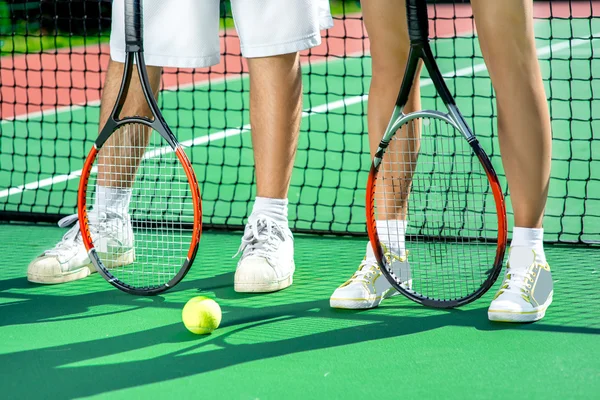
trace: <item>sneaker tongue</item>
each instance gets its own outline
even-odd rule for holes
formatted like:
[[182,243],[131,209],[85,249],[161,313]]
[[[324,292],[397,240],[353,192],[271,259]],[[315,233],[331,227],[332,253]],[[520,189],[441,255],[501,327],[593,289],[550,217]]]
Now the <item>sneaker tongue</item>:
[[284,234],[281,228],[275,221],[261,220],[260,219],[256,221],[259,234],[263,235],[267,233],[270,227],[270,233],[278,238],[282,241],[286,240]]
[[527,247],[516,246],[510,248],[509,265],[512,270],[526,270],[534,263],[535,257],[535,253],[531,248]]

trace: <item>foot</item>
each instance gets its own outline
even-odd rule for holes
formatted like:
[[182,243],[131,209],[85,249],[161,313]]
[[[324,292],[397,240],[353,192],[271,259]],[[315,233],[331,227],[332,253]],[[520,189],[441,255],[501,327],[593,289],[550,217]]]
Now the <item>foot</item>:
[[[366,255],[357,270],[351,278],[335,290],[330,299],[330,305],[332,308],[353,309],[364,309],[375,308],[385,299],[399,294],[390,284],[381,271],[378,265],[370,243],[368,243]],[[412,283],[410,275],[410,267],[406,257],[401,257],[388,251],[384,248],[386,257],[391,261],[392,268],[397,276],[399,276],[409,287]]]
[[[59,220],[59,227],[65,227],[76,223],[63,237],[61,241],[52,249],[46,251],[30,263],[28,267],[27,276],[30,282],[45,284],[54,284],[68,282],[84,278],[97,271],[88,256],[81,235],[77,215],[72,215]],[[134,261],[133,234],[129,218],[113,213],[102,213],[97,215],[89,214],[90,227],[96,249],[100,258],[108,268],[129,264]],[[122,235],[123,231],[128,234]]]
[[243,253],[237,267],[234,280],[234,291],[243,293],[274,292],[288,287],[292,284],[295,268],[293,257],[294,253],[293,244],[293,235],[287,226],[282,226],[266,215],[251,215],[247,224],[238,253]]
[[493,300],[488,310],[488,317],[490,321],[513,322],[533,322],[543,318],[548,307],[552,303],[553,291],[553,283],[549,265],[535,262],[536,255],[534,250],[526,247],[511,247],[505,278],[502,285]]

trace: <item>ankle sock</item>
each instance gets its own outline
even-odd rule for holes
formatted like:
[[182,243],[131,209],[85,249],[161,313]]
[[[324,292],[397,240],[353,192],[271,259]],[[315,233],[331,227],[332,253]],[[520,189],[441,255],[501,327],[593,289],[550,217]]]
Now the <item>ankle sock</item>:
[[394,253],[402,257],[406,255],[405,239],[407,223],[407,220],[377,220],[376,223],[377,231],[380,241],[384,244]]
[[256,215],[261,214],[265,215],[271,218],[280,224],[288,227],[288,199],[280,199],[260,197],[256,197],[252,212],[252,215]]
[[525,247],[533,249],[536,255],[535,261],[538,263],[545,264],[546,260],[543,245],[543,235],[544,231],[543,228],[532,228],[514,227],[512,238],[511,247]]
[[93,208],[98,211],[102,211],[105,210],[115,212],[119,214],[124,215],[128,213],[132,193],[132,189],[109,187],[98,185],[96,185],[95,202]]

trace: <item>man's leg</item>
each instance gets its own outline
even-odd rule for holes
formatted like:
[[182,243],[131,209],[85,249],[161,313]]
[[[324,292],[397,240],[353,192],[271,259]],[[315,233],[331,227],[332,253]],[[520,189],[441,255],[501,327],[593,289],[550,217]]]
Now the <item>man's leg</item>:
[[[136,169],[143,155],[142,149],[147,145],[150,134],[149,128],[144,137],[128,134],[124,128],[122,134],[113,134],[104,145],[98,155],[98,172],[97,185],[107,187],[117,187],[122,186],[131,187]],[[99,126],[102,130],[114,107],[119,91],[124,70],[124,64],[110,59],[102,95]],[[134,70],[128,94],[121,113],[118,117],[135,116],[151,117],[151,112],[141,88],[141,84],[136,70]],[[147,71],[150,84],[156,98],[160,85],[162,67],[147,66]],[[127,165],[117,165],[114,161],[121,161],[127,158]],[[117,153],[127,151],[123,158]],[[132,158],[131,149],[137,153]]]
[[300,122],[302,114],[302,82],[298,52],[320,44],[320,29],[330,26],[329,6],[327,0],[300,0],[292,2],[282,2],[278,0],[263,1],[260,6],[253,2],[233,0],[232,8],[244,55],[248,60],[250,79],[250,114],[257,183],[257,196],[243,236],[240,251],[242,255],[238,264],[234,280],[234,289],[239,292],[270,292],[286,288],[292,284],[295,267],[293,257],[293,237],[288,227],[287,208],[288,202],[287,197],[297,146]]
[[[242,259],[237,268],[235,278],[235,290],[239,292],[269,292],[282,289],[291,285],[295,268],[293,258],[293,238],[288,228],[287,211],[287,196],[297,147],[299,130],[302,112],[302,88],[301,71],[298,52],[270,57],[248,59],[250,78],[250,115],[257,187],[257,194],[252,214],[244,238],[252,248],[256,244],[258,250]],[[272,233],[278,230],[279,243],[275,244],[261,243],[260,230],[264,231],[264,241],[275,240]],[[270,254],[268,250],[261,252],[258,248],[268,246],[278,249]]]
[[250,78],[250,118],[252,129],[252,141],[254,153],[258,197],[280,199],[287,198],[297,146],[299,130],[302,112],[302,88],[301,71],[298,52],[278,56],[248,59]]
[[[141,135],[128,131],[129,127],[124,125],[121,131],[112,135],[100,150],[97,158],[98,172],[94,209],[98,211],[109,210],[119,214],[127,214],[136,172],[150,137],[151,131],[148,127]],[[100,129],[104,126],[111,113],[120,89],[125,64],[111,60],[109,64],[101,102]],[[135,116],[151,117],[151,112],[141,88],[141,84],[136,69],[133,74],[128,93],[120,117]],[[150,84],[156,98],[160,85],[162,67],[148,66],[147,71]]]
[[[54,248],[46,251],[29,264],[27,275],[30,282],[50,284],[68,282],[86,277],[95,270],[88,257],[79,232],[79,226],[75,225]],[[134,171],[138,164],[142,154],[138,152],[136,161],[123,165],[116,165],[112,158],[116,155],[112,150],[118,145],[123,146],[123,143],[117,143],[120,139],[110,138],[103,148],[106,152],[101,150],[98,156],[99,169],[94,208],[101,209],[112,208],[118,213],[126,213],[131,194],[130,184],[126,180],[132,181]],[[123,64],[110,60],[102,95],[100,115],[100,130],[106,122],[114,106],[119,90],[123,72]],[[134,115],[149,116],[150,113],[143,95],[137,74],[134,74],[128,98],[123,109],[123,115]],[[156,94],[159,88],[161,68],[149,67],[148,70],[151,84]],[[76,221],[76,216],[66,218],[58,225],[65,226]]]
[[[150,83],[156,96],[160,85],[161,68],[149,65],[159,65],[186,68],[199,68],[211,66],[219,62],[219,0],[199,2],[195,0],[180,0],[180,7],[175,7],[163,0],[144,0],[144,49]],[[121,134],[110,138],[98,155],[98,176],[94,209],[112,215],[126,214],[131,194],[131,185],[149,135],[132,135],[127,132]],[[83,278],[94,271],[85,251],[77,225],[68,232],[55,248],[47,251],[30,264],[27,274],[30,280],[43,283],[59,283]],[[125,59],[125,39],[124,0],[114,0],[112,6],[113,13],[110,46],[112,60],[109,65],[102,95],[100,127],[104,125],[113,108],[120,87]],[[127,99],[121,115],[131,115],[150,116],[149,110],[140,88],[137,72],[134,72]],[[76,215],[64,219],[60,225],[64,227],[77,220]],[[123,153],[130,157],[129,161],[118,164]]]
[[[370,0],[362,2],[362,7],[364,22],[369,35],[372,64],[372,78],[369,91],[368,110],[368,125],[371,156],[375,153],[388,125],[402,81],[409,54],[409,42],[404,1]],[[386,188],[388,198],[385,202],[382,191],[384,185],[378,185],[375,198],[379,209],[377,227],[379,236],[390,252],[404,259],[406,250],[404,246],[409,189],[413,171],[412,166],[417,157],[419,144],[419,130],[402,128],[395,136],[408,139],[392,142],[381,168],[380,183],[398,183],[392,188],[389,184]],[[365,258],[352,278],[337,289],[330,298],[330,306],[338,308],[369,308],[378,306],[382,300],[396,293],[381,274],[369,242]],[[413,86],[409,100],[404,110],[407,113],[420,109],[420,96],[419,79],[417,78]],[[363,285],[365,280],[373,284]]]
[[489,311],[489,319],[519,322],[528,322],[541,319],[552,300],[552,278],[544,254],[542,221],[547,198],[551,163],[551,126],[544,88],[535,46],[533,24],[533,6],[530,0],[473,0],[472,4],[482,51],[497,97],[499,139],[504,169],[507,177],[515,220],[506,278]]

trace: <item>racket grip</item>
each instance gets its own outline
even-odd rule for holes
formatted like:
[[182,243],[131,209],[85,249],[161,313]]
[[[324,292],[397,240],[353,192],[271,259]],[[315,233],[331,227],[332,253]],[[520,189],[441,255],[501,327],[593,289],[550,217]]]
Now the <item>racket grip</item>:
[[429,24],[428,19],[427,4],[426,0],[406,0],[407,20],[409,36],[411,43],[422,43],[428,41],[429,33]]
[[142,18],[142,0],[125,0],[124,4],[125,8],[125,28],[126,50],[128,52],[135,52],[143,50],[143,45]]

